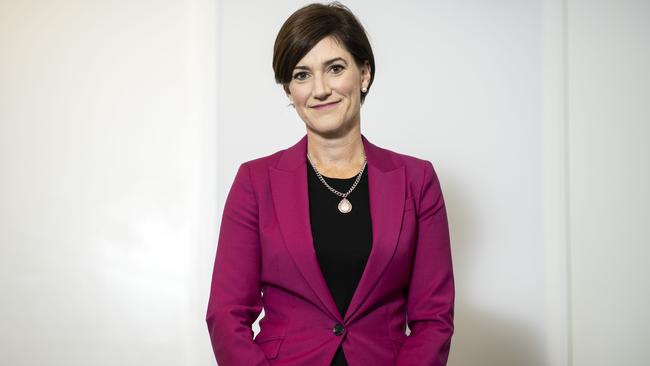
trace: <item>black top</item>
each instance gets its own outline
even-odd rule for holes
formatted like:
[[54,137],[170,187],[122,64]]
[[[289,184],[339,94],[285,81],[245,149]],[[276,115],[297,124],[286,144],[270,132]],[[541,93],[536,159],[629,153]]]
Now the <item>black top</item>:
[[[352,210],[347,213],[341,213],[338,209],[338,203],[342,198],[329,190],[319,179],[310,163],[307,163],[310,213],[311,227],[316,255],[323,275],[328,285],[339,312],[343,318],[363,272],[372,247],[372,229],[369,205],[367,165],[358,184],[347,198],[352,203]],[[345,194],[356,180],[356,176],[343,179],[322,176],[330,186],[340,192]],[[339,347],[330,366],[348,366],[341,347]]]

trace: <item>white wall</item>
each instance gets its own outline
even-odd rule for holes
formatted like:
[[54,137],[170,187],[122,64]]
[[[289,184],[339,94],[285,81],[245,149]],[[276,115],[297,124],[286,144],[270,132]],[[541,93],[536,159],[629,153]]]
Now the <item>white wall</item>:
[[[273,79],[271,60],[274,35],[290,13],[307,2],[206,0],[115,3],[107,0],[0,2],[0,365],[214,365],[204,318],[221,208],[239,163],[289,146],[305,133],[304,126]],[[526,1],[356,1],[345,2],[359,17],[370,34],[377,61],[376,81],[362,111],[362,132],[377,145],[432,160],[440,177],[449,215],[457,285],[456,326],[449,366],[537,366],[642,365],[648,357],[648,267],[642,265],[649,253],[645,209],[648,205],[648,109],[650,12],[646,2],[554,0]]]
[[59,1],[0,1],[0,251],[0,364],[14,366],[31,365],[187,365],[210,364],[212,357],[204,321],[208,269],[216,231],[214,142],[216,10],[212,1]]
[[638,366],[647,365],[650,358],[648,343],[650,336],[650,265],[650,232],[648,208],[650,204],[650,85],[650,1],[592,1],[572,0],[568,7],[568,23],[569,177],[571,285],[571,303],[573,364],[577,366],[604,366],[615,365]]

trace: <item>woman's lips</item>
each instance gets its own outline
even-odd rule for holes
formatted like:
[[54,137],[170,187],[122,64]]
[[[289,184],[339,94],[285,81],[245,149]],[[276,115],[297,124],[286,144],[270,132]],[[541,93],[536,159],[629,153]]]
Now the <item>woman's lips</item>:
[[330,109],[336,106],[340,101],[336,101],[338,102],[327,103],[329,104],[324,104],[311,107],[317,110],[325,110]]

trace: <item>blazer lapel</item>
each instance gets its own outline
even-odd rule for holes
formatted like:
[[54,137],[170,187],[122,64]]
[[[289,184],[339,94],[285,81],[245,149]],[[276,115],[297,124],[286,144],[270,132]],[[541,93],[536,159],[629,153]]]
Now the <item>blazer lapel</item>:
[[297,267],[322,304],[324,309],[341,322],[349,322],[374,287],[389,263],[395,250],[400,230],[405,201],[405,173],[403,165],[395,166],[389,151],[380,148],[370,142],[362,135],[367,162],[370,208],[373,236],[372,249],[363,273],[344,317],[339,313],[330,291],[321,271],[315,252],[311,230],[307,177],[307,134],[301,140],[283,152],[276,166],[269,167],[271,189],[277,217],[287,248]]

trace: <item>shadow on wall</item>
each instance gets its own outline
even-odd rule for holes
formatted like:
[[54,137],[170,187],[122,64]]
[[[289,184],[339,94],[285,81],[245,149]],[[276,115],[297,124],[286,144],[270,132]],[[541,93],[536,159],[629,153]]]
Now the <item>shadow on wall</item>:
[[543,351],[543,340],[537,336],[534,332],[515,320],[465,307],[457,307],[455,314],[455,333],[453,337],[448,366],[545,366]]
[[[503,313],[493,313],[469,302],[473,298],[466,289],[471,286],[462,285],[466,278],[472,278],[469,274],[476,268],[475,264],[479,259],[475,254],[475,248],[471,244],[481,240],[476,234],[478,230],[471,229],[481,227],[477,220],[483,220],[475,215],[470,202],[466,202],[466,198],[452,189],[444,189],[450,223],[454,271],[456,282],[456,300],[454,318],[454,333],[449,357],[448,366],[542,366],[546,365],[544,340],[537,330],[518,319]],[[446,178],[445,187],[461,187],[461,182],[454,182],[454,178],[450,176]],[[454,231],[454,225],[459,228]]]

